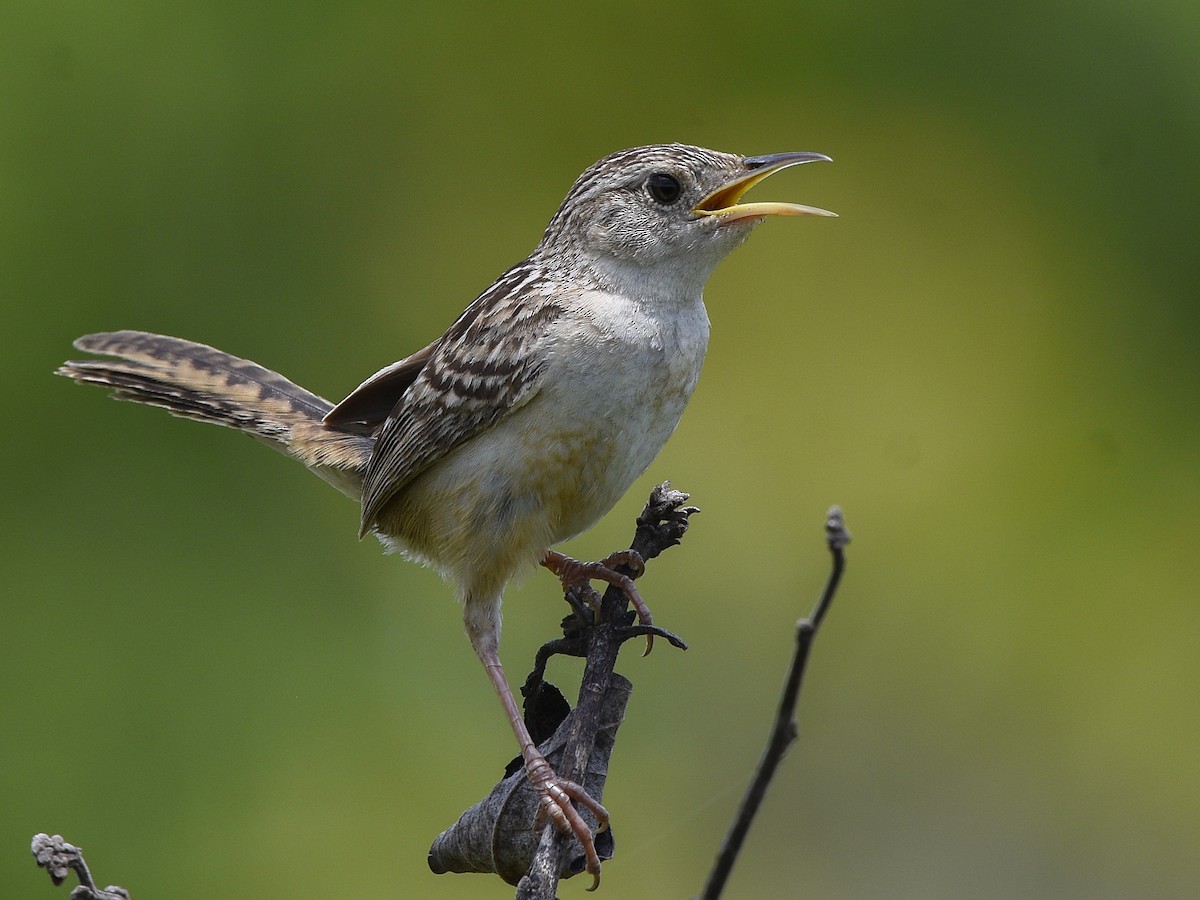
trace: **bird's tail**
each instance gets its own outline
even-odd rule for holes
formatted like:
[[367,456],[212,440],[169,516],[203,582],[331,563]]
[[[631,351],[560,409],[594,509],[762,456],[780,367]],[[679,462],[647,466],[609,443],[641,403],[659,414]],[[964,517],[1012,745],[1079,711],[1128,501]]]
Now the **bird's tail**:
[[174,415],[234,428],[269,444],[300,461],[347,494],[357,498],[362,476],[374,442],[371,437],[329,429],[321,421],[334,405],[275,372],[209,346],[171,337],[136,331],[119,331],[82,336],[73,344],[78,349],[115,358],[65,362],[55,373],[82,383],[112,387],[114,398],[165,408]]

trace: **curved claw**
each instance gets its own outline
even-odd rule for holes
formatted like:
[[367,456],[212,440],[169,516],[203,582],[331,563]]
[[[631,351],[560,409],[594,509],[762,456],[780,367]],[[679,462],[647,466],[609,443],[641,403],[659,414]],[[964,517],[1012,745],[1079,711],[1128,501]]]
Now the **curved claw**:
[[593,876],[593,884],[587,889],[594,892],[600,884],[601,864],[595,845],[593,832],[574,804],[579,804],[593,813],[598,823],[598,833],[609,827],[609,813],[601,804],[589,795],[580,784],[558,777],[543,758],[527,762],[527,772],[531,783],[541,795],[541,811],[561,833],[573,835],[583,848],[586,862],[584,870]]
[[[616,552],[595,565],[605,570],[611,577],[598,573],[593,576],[621,589],[637,613],[639,623],[646,626],[653,625],[652,615],[648,607],[642,599],[634,583],[634,579],[644,574],[646,565],[640,554],[631,549]],[[647,656],[653,650],[654,633],[646,633],[646,647],[642,655]],[[631,577],[616,571],[616,567],[624,565],[636,573]]]
[[[648,626],[653,625],[652,614],[640,595],[633,581],[644,573],[645,567],[642,557],[632,549],[615,552],[600,562],[580,562],[555,551],[548,551],[541,564],[559,577],[565,588],[584,585],[592,579],[602,581],[621,590],[636,612],[640,624]],[[649,655],[653,648],[653,634],[647,633],[647,641],[643,656]],[[626,566],[634,572],[633,578],[615,570],[617,566]]]

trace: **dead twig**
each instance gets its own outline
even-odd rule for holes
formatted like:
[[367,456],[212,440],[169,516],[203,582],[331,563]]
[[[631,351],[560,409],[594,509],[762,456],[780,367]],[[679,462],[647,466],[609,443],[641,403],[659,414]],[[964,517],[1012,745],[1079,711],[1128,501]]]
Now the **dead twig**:
[[797,623],[795,650],[781,696],[773,728],[757,770],[748,788],[731,827],[722,844],[700,900],[717,900],[725,885],[774,774],[788,747],[797,737],[796,709],[806,665],[817,631],[831,604],[845,566],[844,549],[852,538],[844,523],[841,511],[836,505],[828,511],[826,522],[826,540],[832,556],[832,568],[824,589],[811,615]]
[[[542,752],[561,776],[582,785],[594,799],[601,800],[611,752],[632,685],[614,671],[619,649],[626,640],[653,634],[684,650],[684,641],[657,626],[636,625],[624,591],[611,586],[599,601],[599,615],[594,608],[596,598],[583,596],[573,587],[566,598],[575,612],[563,622],[564,637],[544,645],[523,688],[526,724]],[[559,880],[584,870],[584,856],[577,840],[559,832],[549,822],[534,831],[540,805],[537,795],[529,786],[519,757],[489,796],[463,814],[453,826],[438,836],[430,852],[429,865],[436,872],[493,872],[516,884],[518,900],[553,900]],[[665,483],[655,488],[637,523],[631,549],[643,563],[679,543],[696,508],[685,505],[690,495],[673,490]],[[558,689],[543,680],[546,662],[555,653],[583,657],[585,662],[577,706],[572,712]],[[600,859],[611,858],[615,847],[610,829],[595,836]],[[616,570],[634,579],[642,574],[631,567],[618,566]]]
[[41,833],[32,836],[31,851],[35,858],[38,866],[46,869],[55,886],[62,884],[69,872],[74,871],[80,882],[70,895],[71,900],[130,900],[130,893],[122,887],[111,885],[101,889],[96,886],[85,860],[81,849],[65,841],[61,835],[49,835]]

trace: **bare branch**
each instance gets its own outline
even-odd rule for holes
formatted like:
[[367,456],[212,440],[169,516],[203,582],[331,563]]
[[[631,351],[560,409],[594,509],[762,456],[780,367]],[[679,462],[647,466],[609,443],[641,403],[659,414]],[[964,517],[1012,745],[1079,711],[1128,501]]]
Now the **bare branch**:
[[[610,754],[633,685],[614,671],[620,646],[628,639],[654,634],[685,650],[684,641],[657,626],[637,625],[625,591],[611,585],[602,598],[584,596],[576,587],[568,590],[566,599],[575,612],[563,621],[564,637],[543,645],[523,689],[526,723],[539,748],[562,777],[581,784],[594,799],[601,800]],[[533,829],[540,805],[518,758],[511,763],[507,776],[486,799],[463,814],[455,825],[437,837],[430,852],[430,867],[436,872],[494,872],[517,886],[517,900],[553,900],[559,880],[582,872],[585,860],[578,841],[545,823],[539,831]],[[655,488],[637,522],[630,564],[615,570],[633,579],[641,574],[636,563],[650,560],[679,543],[696,508],[685,505],[690,496],[663,484]],[[576,710],[571,711],[557,688],[542,679],[547,662],[556,652],[586,659]],[[612,858],[614,846],[611,829],[595,836],[600,859]]]
[[807,660],[818,629],[832,602],[844,569],[844,549],[851,539],[839,508],[835,506],[828,511],[826,522],[826,540],[832,556],[832,568],[824,589],[811,615],[797,623],[795,650],[782,693],[773,728],[757,770],[748,788],[731,828],[723,842],[700,900],[717,900],[725,885],[774,774],[788,747],[797,737],[796,709]]
[[[618,587],[610,587],[603,597],[600,623],[587,631],[588,643],[587,660],[580,690],[576,719],[564,755],[562,776],[575,779],[586,770],[594,739],[595,724],[622,642],[645,632],[633,625],[626,595]],[[699,510],[686,504],[689,494],[670,489],[669,483],[665,482],[653,490],[646,506],[639,517],[631,548],[645,563],[679,543],[687,530],[690,516]],[[567,840],[551,826],[546,825],[529,875],[518,885],[516,900],[554,900],[558,880],[556,876]],[[682,641],[666,633],[673,645],[687,649]],[[619,569],[632,578],[637,574],[630,568]]]
[[102,889],[97,888],[85,860],[81,849],[65,841],[61,835],[49,835],[40,832],[32,837],[31,849],[38,866],[46,869],[55,886],[62,884],[73,870],[81,883],[70,894],[71,900],[130,900],[130,893],[122,887],[110,885]]

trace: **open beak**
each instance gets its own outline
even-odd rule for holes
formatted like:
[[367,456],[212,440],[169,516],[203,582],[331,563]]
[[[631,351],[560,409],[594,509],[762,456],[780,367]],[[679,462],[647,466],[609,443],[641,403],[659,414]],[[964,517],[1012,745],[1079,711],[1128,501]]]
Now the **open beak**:
[[775,215],[796,216],[817,216],[836,217],[836,213],[815,207],[779,202],[739,203],[740,198],[755,185],[774,173],[793,166],[816,161],[833,161],[824,154],[809,152],[786,152],[762,156],[744,158],[743,163],[750,171],[705,196],[692,210],[693,214],[718,217],[722,225],[741,220]]

